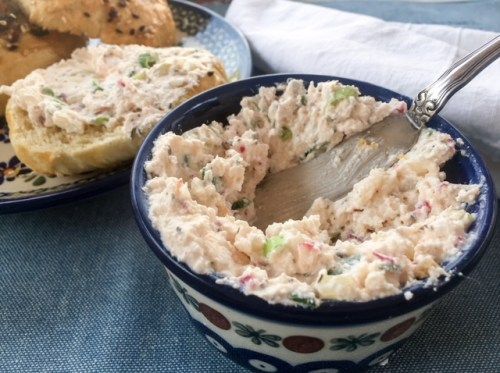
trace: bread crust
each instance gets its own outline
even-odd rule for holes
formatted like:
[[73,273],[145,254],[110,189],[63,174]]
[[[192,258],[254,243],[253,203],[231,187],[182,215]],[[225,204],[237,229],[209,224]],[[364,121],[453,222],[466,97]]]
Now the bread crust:
[[[139,141],[133,141],[124,134],[117,131],[110,133],[105,133],[95,128],[89,128],[86,135],[94,138],[93,143],[83,144],[78,144],[65,136],[59,128],[35,128],[24,111],[13,105],[9,100],[6,110],[6,117],[9,124],[11,143],[18,158],[33,170],[39,173],[51,175],[68,175],[81,173],[97,169],[107,169],[124,163],[132,158],[139,145]],[[53,139],[49,143],[40,141],[44,139]]]
[[[145,138],[154,125],[139,134],[135,133],[132,137],[116,126],[112,132],[93,126],[87,126],[83,135],[68,134],[65,130],[55,127],[35,127],[30,121],[26,112],[13,104],[12,99],[7,102],[6,116],[10,132],[10,140],[16,154],[21,161],[36,172],[51,175],[73,175],[96,170],[104,170],[116,168],[131,161]],[[176,105],[204,91],[227,82],[226,76],[222,66],[216,66],[213,76],[204,76],[195,87],[191,89],[178,101]]]
[[[50,32],[42,30],[30,24],[17,7],[8,1],[0,5],[0,85],[10,85],[17,80],[23,78],[36,68],[44,68],[62,59],[69,58],[74,49],[84,46],[88,42],[86,38],[68,34],[64,34],[54,31]],[[0,116],[4,116],[5,108],[8,97],[0,94]]]
[[47,29],[70,33],[76,35],[84,35],[91,38],[98,38],[109,44],[138,44],[156,47],[170,46],[176,44],[177,40],[173,16],[166,0],[83,0],[79,1],[69,0],[16,0],[29,17],[30,21]]
[[[35,69],[47,67],[63,59],[69,58],[74,50],[85,45],[86,39],[72,35],[55,32],[52,32],[40,37],[30,34],[26,34],[22,39],[17,49],[10,51],[4,48],[0,48],[0,79],[0,85],[10,85],[17,80],[23,78]],[[0,95],[0,116],[4,115],[5,106],[9,96]]]

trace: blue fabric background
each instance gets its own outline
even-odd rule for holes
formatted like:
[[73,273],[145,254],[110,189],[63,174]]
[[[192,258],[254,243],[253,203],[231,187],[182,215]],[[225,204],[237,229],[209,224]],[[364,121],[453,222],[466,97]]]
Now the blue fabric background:
[[[94,198],[35,212],[0,216],[1,239],[0,244],[0,371],[37,372],[45,371],[114,372],[156,371],[179,372],[235,372],[243,369],[226,360],[195,331],[167,283],[163,268],[142,239],[133,219],[127,188],[123,187]],[[498,226],[492,244],[477,268],[461,286],[445,298],[415,337],[392,358],[387,366],[373,369],[372,372],[472,372],[500,372],[500,252],[500,234]],[[333,7],[376,15],[390,20],[453,24],[500,31],[500,3],[492,1],[440,4],[397,3],[393,1],[329,1]],[[215,5],[216,9],[223,11],[224,7]]]

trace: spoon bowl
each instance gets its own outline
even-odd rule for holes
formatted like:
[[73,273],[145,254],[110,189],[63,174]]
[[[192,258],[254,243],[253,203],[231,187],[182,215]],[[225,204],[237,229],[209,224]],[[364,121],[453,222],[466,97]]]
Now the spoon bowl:
[[323,153],[310,161],[274,174],[269,174],[258,187],[254,201],[256,212],[256,218],[254,225],[263,230],[269,225],[275,222],[280,222],[290,219],[299,219],[303,217],[316,198],[322,197],[334,200],[342,197],[350,191],[353,185],[362,179],[373,169],[379,167],[387,168],[394,164],[400,156],[408,151],[417,141],[420,131],[405,115],[396,115],[389,117],[373,126],[367,130],[353,136],[342,142],[330,151]]
[[332,150],[298,166],[267,176],[263,183],[256,191],[254,202],[256,209],[256,226],[263,230],[270,224],[291,219],[300,219],[307,211],[315,199],[322,197],[335,200],[347,194],[357,182],[369,174],[370,170],[377,168],[387,168],[394,164],[400,155],[404,154],[415,144],[421,129],[442,109],[450,98],[486,67],[500,56],[500,36],[498,36],[455,63],[448,69],[433,83],[418,93],[406,115],[388,117],[381,122],[335,146]]

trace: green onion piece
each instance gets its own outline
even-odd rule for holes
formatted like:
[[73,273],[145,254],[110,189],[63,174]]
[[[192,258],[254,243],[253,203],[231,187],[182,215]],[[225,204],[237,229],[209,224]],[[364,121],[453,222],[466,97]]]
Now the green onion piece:
[[318,154],[320,154],[326,152],[326,148],[328,147],[328,143],[326,142],[325,142],[319,146],[318,149]]
[[267,258],[271,253],[275,252],[283,247],[285,243],[285,241],[283,237],[278,235],[279,236],[274,236],[267,239],[264,246],[264,254]]
[[343,273],[342,269],[341,269],[337,267],[329,269],[328,268],[327,274],[332,276],[339,275]]
[[331,105],[336,105],[343,100],[348,98],[351,97],[358,97],[359,95],[359,91],[354,87],[349,86],[345,86],[333,92],[330,102]]
[[104,90],[96,81],[92,81],[93,93],[97,92],[98,91],[104,91]]
[[148,69],[155,65],[157,61],[156,60],[150,53],[144,53],[139,56],[139,64],[144,68],[148,68]]
[[301,158],[301,160],[305,160],[309,155],[310,154],[314,153],[316,149],[315,145],[314,147],[311,148],[307,150]]
[[292,294],[291,299],[296,302],[304,306],[305,307],[312,308],[316,306],[314,299],[310,298],[304,298],[299,296],[295,294]]
[[94,124],[99,125],[104,125],[108,123],[109,121],[109,117],[96,117],[93,122]]
[[42,94],[50,96],[55,97],[55,93],[54,92],[51,88],[47,87],[43,87],[45,88],[42,88],[41,92]]
[[212,180],[212,184],[214,185],[216,190],[219,192],[223,189],[224,185],[223,184],[223,177],[213,176]]
[[318,147],[317,152],[319,154],[323,153],[327,150],[328,144],[327,142],[326,142],[322,144]]
[[311,153],[313,157],[317,156],[317,155],[325,152],[328,146],[328,143],[326,142],[320,145],[321,146],[316,145],[306,151],[302,157],[299,159],[302,161],[306,160]]
[[304,94],[302,97],[301,95],[301,103],[303,106],[307,105],[307,98]]
[[293,135],[292,131],[287,127],[282,127],[280,131],[280,139],[284,141],[288,141],[292,139]]
[[250,200],[246,198],[242,198],[242,199],[236,201],[232,203],[231,209],[234,210],[239,210],[244,208],[248,206],[251,202]]
[[257,119],[252,119],[250,125],[252,129],[259,128],[263,128],[264,124],[262,120],[259,118],[255,118]]
[[147,74],[146,76],[145,70],[143,70],[133,75],[132,78],[136,80],[146,80],[147,78]]

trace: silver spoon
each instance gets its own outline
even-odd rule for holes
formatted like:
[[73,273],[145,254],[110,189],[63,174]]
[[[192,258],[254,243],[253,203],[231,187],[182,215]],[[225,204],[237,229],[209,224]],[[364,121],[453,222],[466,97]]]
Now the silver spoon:
[[418,93],[406,115],[389,117],[365,131],[351,137],[327,152],[310,161],[274,174],[268,175],[258,187],[254,201],[256,208],[256,226],[264,230],[272,222],[280,222],[290,219],[301,219],[317,197],[323,197],[333,200],[340,198],[349,192],[355,183],[361,180],[374,168],[387,168],[394,164],[399,155],[406,153],[417,141],[421,128],[442,109],[451,96],[473,79],[478,73],[500,56],[500,37],[499,35],[481,47],[455,63],[433,83]]

